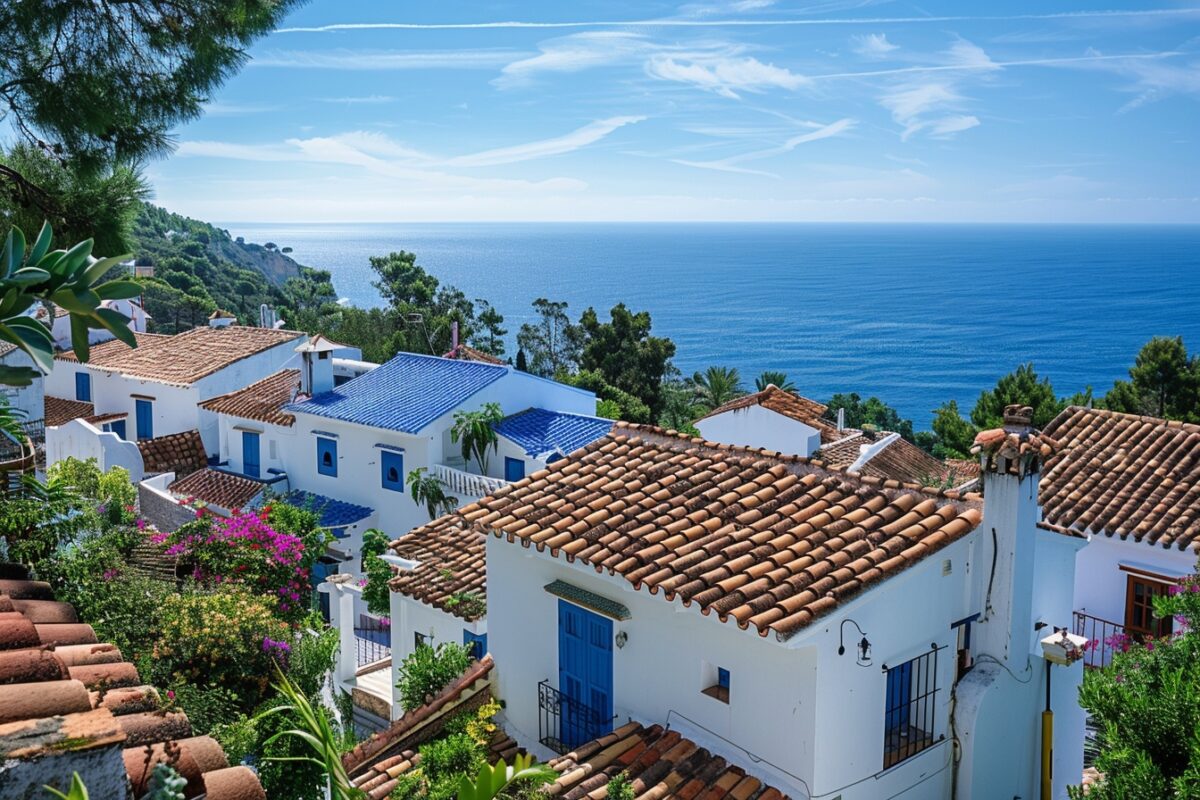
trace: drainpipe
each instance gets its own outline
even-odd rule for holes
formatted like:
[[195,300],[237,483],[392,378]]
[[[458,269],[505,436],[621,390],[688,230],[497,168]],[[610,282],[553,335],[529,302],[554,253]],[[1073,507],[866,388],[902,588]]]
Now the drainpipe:
[[1046,660],[1046,696],[1045,709],[1042,713],[1041,718],[1042,739],[1041,746],[1041,787],[1040,796],[1041,800],[1052,800],[1052,787],[1053,783],[1052,768],[1053,746],[1053,713],[1051,709],[1051,661]]

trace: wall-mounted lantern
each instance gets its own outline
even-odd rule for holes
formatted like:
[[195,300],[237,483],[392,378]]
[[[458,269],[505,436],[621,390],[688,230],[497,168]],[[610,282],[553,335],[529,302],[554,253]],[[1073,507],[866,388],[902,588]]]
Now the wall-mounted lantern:
[[847,623],[853,625],[858,632],[861,638],[856,647],[856,663],[860,666],[871,666],[871,645],[865,633],[857,623],[850,619],[846,619],[841,622],[839,637],[839,645],[838,652],[839,656],[844,655],[846,651],[844,640],[844,628]]

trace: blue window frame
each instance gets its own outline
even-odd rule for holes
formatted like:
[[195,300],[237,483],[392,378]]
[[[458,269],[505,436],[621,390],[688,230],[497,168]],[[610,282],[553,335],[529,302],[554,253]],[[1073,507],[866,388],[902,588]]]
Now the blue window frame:
[[76,400],[83,402],[92,402],[92,394],[91,375],[85,371],[80,371],[75,373],[75,386]]
[[119,420],[115,420],[104,425],[104,429],[117,435],[122,439],[126,439],[126,419],[121,419]]
[[414,632],[414,649],[418,649],[424,646],[430,646],[429,643],[430,637],[427,635],[420,632]]
[[338,473],[337,464],[338,459],[337,448],[337,440],[318,436],[316,440],[317,456],[317,470],[319,474],[336,477]]
[[242,431],[242,449],[243,471],[247,476],[258,478],[261,474],[260,451],[260,434],[256,432]]
[[381,450],[381,484],[384,489],[403,492],[404,488],[403,454],[395,451]]
[[153,439],[153,405],[152,401],[144,399],[135,399],[136,437],[139,440]]
[[469,655],[473,658],[478,659],[482,659],[487,652],[487,634],[475,634],[464,628],[463,635],[463,644],[467,646]]
[[730,673],[728,669],[722,668],[718,668],[718,686],[727,690],[730,688]]
[[525,476],[525,464],[524,460],[510,457],[505,457],[505,481],[514,482],[522,480]]
[[936,702],[939,647],[909,661],[887,669],[884,719],[884,769],[889,768],[932,746],[943,737],[935,737],[935,717],[938,711]]

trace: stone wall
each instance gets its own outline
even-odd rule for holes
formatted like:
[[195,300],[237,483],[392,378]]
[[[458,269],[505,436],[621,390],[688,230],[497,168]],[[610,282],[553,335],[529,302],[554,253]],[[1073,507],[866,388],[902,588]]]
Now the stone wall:
[[172,532],[182,525],[195,519],[195,510],[179,505],[169,496],[144,483],[138,485],[139,493],[139,503],[142,515],[148,523],[161,531]]

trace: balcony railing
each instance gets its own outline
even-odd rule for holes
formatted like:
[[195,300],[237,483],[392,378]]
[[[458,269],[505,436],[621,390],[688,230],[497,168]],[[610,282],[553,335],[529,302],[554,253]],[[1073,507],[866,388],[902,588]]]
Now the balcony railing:
[[539,740],[541,744],[558,754],[564,754],[589,741],[598,737],[611,730],[612,719],[604,716],[603,712],[574,699],[552,687],[548,681],[543,680],[538,685],[539,717]]
[[444,464],[434,466],[434,475],[445,484],[447,493],[457,497],[462,500],[468,497],[479,498],[493,493],[509,485],[507,481],[497,478],[470,473]]
[[1126,645],[1126,637],[1124,627],[1117,623],[1087,614],[1077,610],[1074,614],[1074,634],[1088,638],[1088,643],[1085,647],[1084,663],[1087,668],[1098,668],[1108,666],[1114,652],[1122,651]]
[[391,657],[390,638],[390,626],[383,624],[380,620],[361,614],[354,631],[356,639],[356,663],[360,667]]

